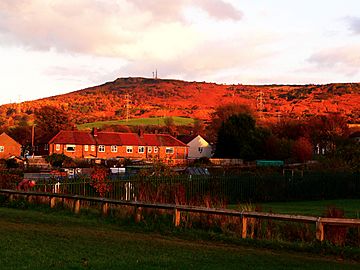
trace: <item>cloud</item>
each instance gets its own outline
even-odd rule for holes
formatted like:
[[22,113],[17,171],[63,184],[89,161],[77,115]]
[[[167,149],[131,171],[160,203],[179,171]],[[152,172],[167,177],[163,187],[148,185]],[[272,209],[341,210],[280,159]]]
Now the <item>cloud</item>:
[[330,48],[319,51],[313,54],[308,60],[311,63],[316,65],[320,69],[331,70],[335,70],[340,73],[346,74],[348,76],[353,76],[359,74],[360,68],[360,43],[356,44],[339,47],[334,48]]
[[183,0],[172,1],[164,0],[149,1],[145,0],[121,0],[117,1],[89,0],[64,1],[60,0],[14,0],[14,1],[0,1],[0,44],[11,44],[35,50],[47,50],[54,49],[60,52],[71,52],[120,57],[130,60],[147,57],[160,57],[167,58],[176,56],[178,51],[186,50],[191,47],[201,38],[202,34],[188,23],[183,15],[183,11],[186,7],[195,5],[206,12],[212,18],[219,20],[240,20],[242,14],[231,5],[220,0],[201,0],[197,1]]
[[348,18],[348,21],[350,25],[350,30],[355,34],[360,34],[360,18],[358,17],[350,17],[352,18]]
[[218,20],[234,20],[236,21],[242,19],[242,12],[238,10],[230,4],[221,0],[198,0],[194,1],[186,0],[178,0],[174,1],[164,0],[157,0],[153,1],[145,0],[132,0],[131,3],[139,9],[143,11],[150,12],[153,17],[157,20],[173,21],[174,19],[180,21],[184,20],[183,16],[183,12],[186,7],[196,7],[201,9],[207,13],[211,17]]

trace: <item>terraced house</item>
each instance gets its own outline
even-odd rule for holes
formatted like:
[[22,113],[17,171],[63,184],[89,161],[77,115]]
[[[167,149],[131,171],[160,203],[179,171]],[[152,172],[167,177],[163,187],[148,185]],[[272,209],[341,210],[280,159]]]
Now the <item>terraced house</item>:
[[60,131],[49,143],[49,154],[64,154],[72,158],[97,159],[126,158],[140,160],[160,160],[169,163],[178,163],[187,159],[188,153],[188,146],[175,138],[167,134],[154,134],[132,133],[106,132],[98,132],[95,128],[92,132],[80,131]]

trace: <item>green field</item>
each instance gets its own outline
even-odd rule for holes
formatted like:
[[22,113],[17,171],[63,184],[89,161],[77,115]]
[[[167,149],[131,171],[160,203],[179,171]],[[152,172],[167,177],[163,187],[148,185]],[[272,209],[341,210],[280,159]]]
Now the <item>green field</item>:
[[[166,117],[155,117],[153,118],[139,118],[129,119],[128,121],[124,120],[103,121],[88,123],[78,125],[78,129],[83,129],[100,128],[105,125],[126,125],[130,126],[153,125],[164,126]],[[193,124],[195,120],[191,118],[173,116],[172,119],[174,120],[174,124],[177,125],[188,125]]]
[[334,206],[337,208],[343,209],[345,212],[345,216],[351,218],[360,218],[360,199],[343,199],[341,200],[327,200],[315,201],[281,202],[263,203],[259,204],[264,212],[268,212],[271,211],[275,213],[290,214],[308,215],[315,216],[323,216],[328,206]]
[[0,264],[2,270],[11,269],[317,269],[360,269],[360,265],[344,260],[338,260],[332,257],[322,257],[315,255],[277,250],[277,251],[224,243],[217,240],[212,241],[206,240],[186,239],[147,231],[139,229],[131,229],[136,225],[119,226],[91,216],[74,216],[68,213],[46,210],[20,210],[0,207]]

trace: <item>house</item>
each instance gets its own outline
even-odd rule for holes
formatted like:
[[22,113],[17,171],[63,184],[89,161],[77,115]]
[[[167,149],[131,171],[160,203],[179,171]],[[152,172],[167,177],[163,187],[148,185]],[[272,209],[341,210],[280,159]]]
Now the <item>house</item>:
[[189,151],[188,158],[191,159],[197,159],[203,157],[211,158],[212,154],[212,147],[202,136],[198,135],[183,135],[178,137],[180,141],[184,143],[189,146]]
[[19,157],[21,154],[21,145],[9,136],[8,136],[5,132],[0,135],[0,158],[5,159],[9,158],[10,157],[15,156]]
[[354,133],[350,134],[349,138],[355,142],[360,143],[360,131],[355,131],[357,132],[352,132]]
[[92,132],[80,131],[60,131],[49,143],[49,154],[64,154],[72,158],[97,159],[126,158],[136,160],[161,160],[169,163],[186,160],[188,155],[188,146],[175,138],[167,134],[120,133],[118,132],[98,132],[95,128]]

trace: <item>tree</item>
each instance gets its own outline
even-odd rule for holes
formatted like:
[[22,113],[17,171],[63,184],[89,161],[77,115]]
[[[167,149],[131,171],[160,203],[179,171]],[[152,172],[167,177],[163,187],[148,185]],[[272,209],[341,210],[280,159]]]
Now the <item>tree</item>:
[[229,117],[234,115],[243,114],[252,115],[252,110],[247,106],[243,104],[226,104],[228,105],[223,105],[216,108],[214,112],[211,115],[211,121],[208,127],[207,132],[208,132],[207,137],[210,141],[216,141],[217,135],[220,128],[223,122],[225,122]]
[[258,128],[256,127],[254,118],[248,114],[244,113],[230,116],[221,126],[218,133],[218,138],[216,146],[215,156],[222,158],[242,158],[247,160],[251,160],[262,157],[262,155],[266,139],[269,135],[268,131],[262,128]]
[[43,142],[47,142],[61,130],[65,130],[74,127],[70,119],[68,114],[63,110],[53,106],[45,106],[34,112],[35,118],[36,130],[35,134],[37,140]]
[[292,157],[293,157],[295,161],[301,162],[305,162],[311,159],[312,157],[313,151],[313,147],[311,143],[307,138],[303,137],[301,137],[295,141],[292,147]]

